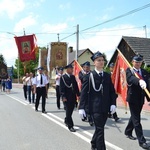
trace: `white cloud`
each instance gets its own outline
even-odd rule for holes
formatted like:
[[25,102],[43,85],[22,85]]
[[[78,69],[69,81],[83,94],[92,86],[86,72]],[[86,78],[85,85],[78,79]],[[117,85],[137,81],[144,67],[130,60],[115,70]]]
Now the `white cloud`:
[[19,32],[24,30],[22,29],[35,25],[36,23],[36,17],[31,15],[28,16],[22,19],[15,25],[14,32]]
[[60,33],[66,29],[68,27],[66,23],[61,23],[54,25],[46,23],[42,25],[42,32],[53,33]]
[[8,66],[10,66],[14,65],[16,59],[18,55],[18,51],[16,46],[14,38],[11,36],[9,39],[7,34],[1,34],[0,39],[0,45],[1,49],[0,50],[0,54],[1,54],[3,55]]
[[6,15],[8,15],[10,19],[13,19],[16,14],[24,10],[25,6],[25,4],[24,0],[1,0],[0,3],[0,14],[2,15],[6,13],[8,14]]
[[[115,49],[118,45],[123,35],[124,36],[130,36],[141,37],[145,37],[145,34],[142,28],[135,28],[134,26],[130,25],[120,25],[110,28],[104,28],[100,30],[100,31],[93,35],[93,33],[90,35],[89,35],[82,33],[81,34],[79,42],[79,49],[83,49],[88,48],[94,52],[98,51],[103,52],[107,55],[107,59],[110,59]],[[69,42],[69,46],[73,46],[75,50],[76,48],[76,44],[75,42],[71,42],[70,44]]]
[[59,5],[59,9],[64,10],[72,8],[71,7],[71,6],[69,2],[65,4],[61,4]]

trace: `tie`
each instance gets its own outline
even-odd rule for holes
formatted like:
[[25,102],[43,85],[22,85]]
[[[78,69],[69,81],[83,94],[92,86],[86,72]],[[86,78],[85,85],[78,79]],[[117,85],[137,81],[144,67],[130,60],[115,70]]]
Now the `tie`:
[[42,86],[43,82],[42,73],[41,75],[40,83]]
[[102,73],[99,73],[100,79],[100,83],[102,83]]

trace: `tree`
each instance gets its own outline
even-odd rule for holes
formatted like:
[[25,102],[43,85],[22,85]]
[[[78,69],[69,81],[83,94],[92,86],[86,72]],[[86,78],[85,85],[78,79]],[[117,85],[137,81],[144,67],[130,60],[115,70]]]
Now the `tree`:
[[[30,73],[28,72],[33,72],[33,74],[38,66],[39,52],[37,49],[36,55],[36,59],[34,60],[27,61],[25,62],[21,62],[20,59],[17,58],[15,62],[14,75],[13,76],[14,78],[18,78],[18,70],[19,72],[19,78],[23,76],[25,76],[23,75],[27,72]],[[40,49],[40,48],[41,47],[37,48]]]
[[8,64],[6,62],[3,55],[1,53],[0,56],[0,63],[2,63],[6,65]]

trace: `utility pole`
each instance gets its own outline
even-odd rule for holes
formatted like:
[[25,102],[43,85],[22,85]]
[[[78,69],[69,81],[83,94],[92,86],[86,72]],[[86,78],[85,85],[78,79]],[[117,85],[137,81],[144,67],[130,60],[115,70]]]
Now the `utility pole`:
[[143,26],[145,33],[145,38],[147,38],[147,30],[146,26],[147,25]]
[[58,38],[58,42],[60,42],[59,37],[59,33],[57,34]]
[[78,57],[79,45],[79,25],[77,24],[76,39],[76,61],[78,61]]

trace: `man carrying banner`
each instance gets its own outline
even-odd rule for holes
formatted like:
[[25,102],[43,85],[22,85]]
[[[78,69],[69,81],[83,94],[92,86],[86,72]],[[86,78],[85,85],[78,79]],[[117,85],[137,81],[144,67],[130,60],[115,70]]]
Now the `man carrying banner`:
[[77,82],[74,75],[73,74],[73,66],[70,64],[65,67],[66,71],[66,73],[65,74],[61,76],[60,81],[60,93],[62,97],[62,99],[65,105],[66,111],[66,116],[64,121],[68,128],[71,132],[75,132],[76,130],[73,128],[74,124],[72,119],[72,115],[75,105],[77,99],[77,95],[78,97],[80,96],[79,89],[77,83]]
[[92,139],[91,144],[91,149],[94,150],[106,150],[104,135],[104,126],[105,126],[108,115],[109,110],[110,110],[112,114],[116,111],[116,95],[114,87],[112,83],[110,74],[107,73],[103,71],[103,70],[105,59],[104,55],[98,51],[99,52],[94,53],[92,57],[91,58],[94,63],[95,67],[95,69],[88,75],[83,79],[80,102],[79,109],[79,114],[81,117],[82,119],[85,115],[85,108],[88,100],[89,106],[89,110],[93,118],[95,126],[95,132]]
[[143,137],[143,132],[141,122],[141,118],[140,114],[144,103],[145,93],[144,89],[147,87],[149,77],[147,72],[143,69],[141,69],[141,66],[143,61],[143,57],[140,55],[136,55],[135,57],[134,55],[132,62],[133,68],[128,68],[126,71],[126,77],[128,86],[127,95],[127,101],[129,105],[131,116],[129,120],[128,124],[125,130],[125,134],[129,139],[133,140],[137,139],[136,138],[132,136],[132,132],[134,128],[140,146],[144,149],[149,149],[149,147],[144,136]]
[[[79,73],[79,79],[81,80],[81,84],[83,84],[83,80],[85,76],[89,74],[91,72],[90,69],[90,63],[91,62],[87,61],[86,62],[82,64],[83,71],[82,69]],[[93,127],[94,122],[93,124],[93,119],[89,112],[89,110],[88,105],[89,107],[88,102],[85,109],[86,114],[85,118],[81,120],[83,121],[88,120],[88,121],[91,127],[92,125]]]

